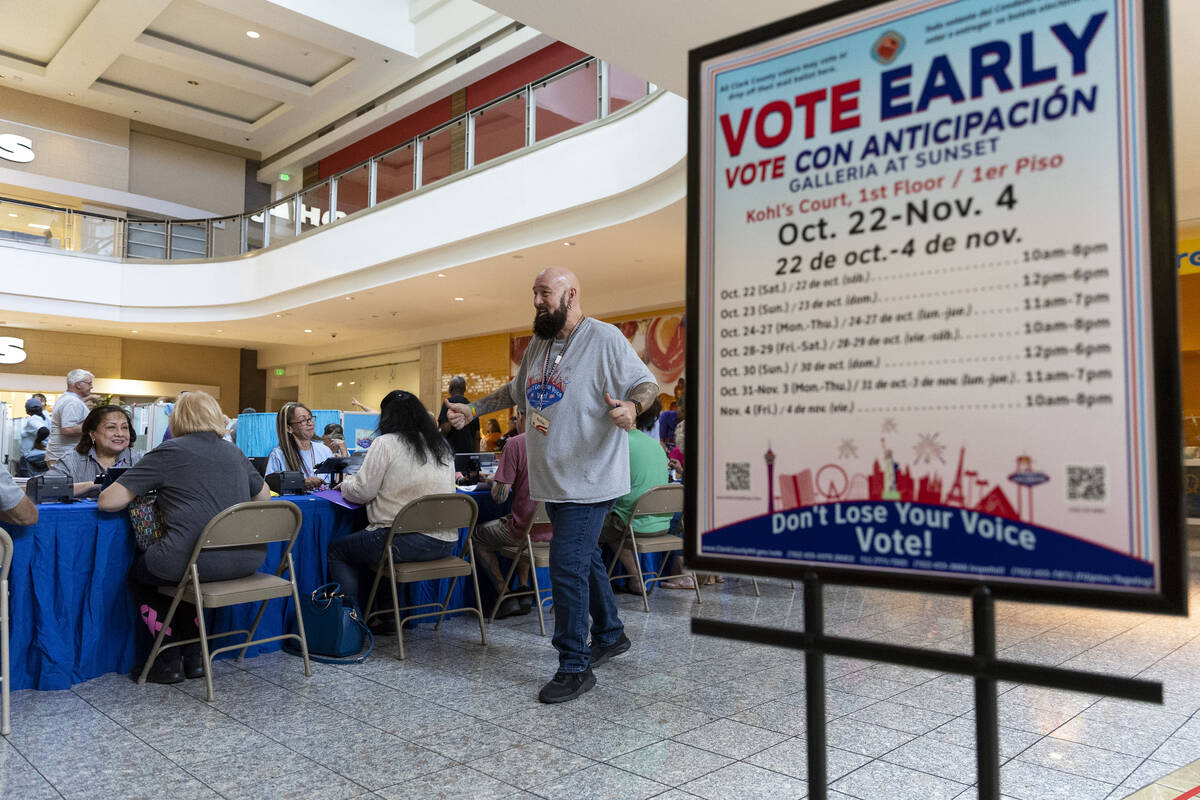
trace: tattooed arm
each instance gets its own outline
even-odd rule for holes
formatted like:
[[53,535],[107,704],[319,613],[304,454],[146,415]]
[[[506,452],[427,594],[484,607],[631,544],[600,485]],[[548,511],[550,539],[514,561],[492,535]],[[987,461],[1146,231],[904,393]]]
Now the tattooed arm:
[[485,414],[510,408],[514,406],[510,392],[511,383],[508,383],[486,396],[470,404],[445,402],[447,410],[447,419],[454,428],[462,429],[474,418]]

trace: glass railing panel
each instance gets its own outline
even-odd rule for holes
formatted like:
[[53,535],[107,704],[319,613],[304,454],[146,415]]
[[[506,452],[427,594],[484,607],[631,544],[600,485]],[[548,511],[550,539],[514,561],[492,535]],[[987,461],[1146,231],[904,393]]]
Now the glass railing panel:
[[414,186],[414,167],[413,146],[408,144],[385,155],[377,161],[376,174],[376,203],[399,196],[412,190]]
[[115,257],[121,255],[120,240],[122,220],[80,213],[71,215],[70,237],[70,249],[79,252],[98,256]]
[[264,236],[264,221],[265,215],[263,211],[247,217],[247,230],[246,237],[247,251],[257,250],[263,248]]
[[167,259],[167,222],[147,222],[130,220],[126,222],[127,228],[127,258],[138,258]]
[[68,213],[61,209],[53,209],[5,201],[0,203],[0,239],[55,248],[65,248],[68,237]]
[[330,205],[329,201],[330,183],[326,181],[305,190],[302,196],[301,217],[301,232],[312,230],[330,221]]
[[241,253],[241,215],[211,220],[211,257],[216,258],[237,256]]
[[170,223],[170,259],[201,259],[207,257],[207,234],[205,222],[183,222]]
[[269,216],[270,231],[269,238],[269,244],[273,246],[289,240],[295,237],[295,223],[293,219],[294,199],[290,199],[277,204],[270,209]]
[[448,176],[454,172],[461,171],[465,165],[465,120],[459,120],[422,139],[421,185],[425,186]]
[[337,203],[338,219],[345,215],[350,215],[368,208],[369,188],[369,165],[364,164],[337,177]]
[[518,150],[525,146],[526,132],[526,113],[527,97],[524,91],[506,100],[481,110],[473,114],[474,134],[474,164],[479,165],[498,157]]
[[598,117],[596,62],[590,62],[585,65],[546,82],[535,85],[534,90],[536,140],[541,141],[585,123],[593,121]]
[[648,93],[648,84],[646,80],[609,63],[608,68],[609,111],[610,114],[645,97]]

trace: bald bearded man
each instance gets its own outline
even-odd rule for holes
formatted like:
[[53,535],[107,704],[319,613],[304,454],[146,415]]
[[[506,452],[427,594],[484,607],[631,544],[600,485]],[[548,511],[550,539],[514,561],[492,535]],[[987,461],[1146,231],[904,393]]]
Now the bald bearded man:
[[637,416],[657,398],[660,387],[618,328],[583,315],[578,278],[564,267],[549,267],[537,275],[533,287],[535,337],[527,348],[515,380],[473,404],[447,403],[447,419],[459,430],[479,415],[518,406],[526,410],[530,498],[544,502],[553,527],[550,561],[555,620],[554,645],[559,654],[559,671],[540,691],[539,700],[546,703],[568,702],[596,685],[592,668],[630,649],[597,543],[604,521],[615,500],[630,491],[627,431],[634,427]]

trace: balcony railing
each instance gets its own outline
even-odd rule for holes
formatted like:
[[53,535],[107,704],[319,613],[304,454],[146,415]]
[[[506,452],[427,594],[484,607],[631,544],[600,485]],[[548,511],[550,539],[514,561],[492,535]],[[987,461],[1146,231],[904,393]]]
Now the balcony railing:
[[163,260],[224,258],[286,243],[301,235],[454,175],[458,175],[578,127],[606,117],[651,95],[656,87],[608,63],[589,57],[460,115],[401,144],[264,207],[241,215],[195,220],[138,220],[121,218],[0,198],[0,243],[17,242],[100,256]]

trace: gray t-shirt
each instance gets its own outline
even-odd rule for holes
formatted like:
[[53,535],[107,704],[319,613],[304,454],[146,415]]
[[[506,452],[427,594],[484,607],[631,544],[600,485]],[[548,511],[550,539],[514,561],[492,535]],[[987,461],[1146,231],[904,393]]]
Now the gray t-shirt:
[[[156,512],[165,523],[168,533],[145,552],[146,564],[152,573],[165,580],[179,580],[203,528],[219,512],[236,504],[248,501],[261,490],[264,480],[240,449],[211,432],[199,432],[168,440],[146,454],[116,481],[137,496],[157,489]],[[201,581],[226,580],[253,574],[265,559],[265,546],[205,552],[198,561]]]
[[82,398],[72,392],[68,391],[63,393],[55,403],[51,417],[50,427],[51,433],[47,443],[48,458],[52,461],[60,460],[66,452],[77,445],[81,437],[80,433],[64,436],[61,432],[63,428],[79,426],[88,415],[89,410]]
[[22,489],[16,485],[11,474],[5,469],[0,469],[0,510],[8,511],[18,505],[25,495]]
[[[617,327],[586,317],[569,339],[532,340],[526,350],[518,374],[510,386],[513,402],[527,409],[526,439],[530,479],[530,498],[536,501],[595,503],[620,497],[630,491],[627,434],[611,422],[605,392],[622,401],[635,386],[656,380]],[[539,413],[550,421],[548,433],[537,431],[535,413]],[[550,352],[550,380],[543,387],[543,376],[548,348]],[[565,344],[566,350],[556,371],[552,363]]]

